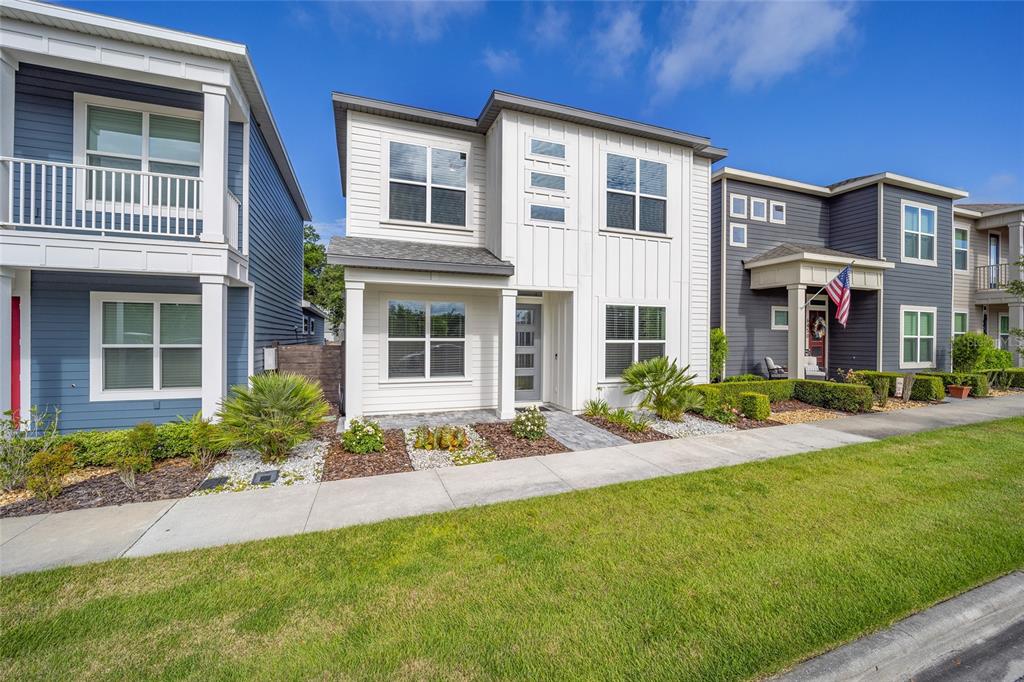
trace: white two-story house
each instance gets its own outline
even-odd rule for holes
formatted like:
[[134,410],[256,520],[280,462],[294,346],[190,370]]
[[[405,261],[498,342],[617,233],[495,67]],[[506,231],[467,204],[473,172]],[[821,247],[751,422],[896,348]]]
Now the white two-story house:
[[704,137],[496,91],[475,119],[343,94],[332,95],[348,235],[331,241],[327,259],[346,266],[346,417],[449,410],[492,409],[509,419],[517,406],[542,403],[574,412],[582,409],[585,400],[603,397],[613,404],[628,404],[620,374],[632,362],[664,354],[690,367],[700,382],[708,379],[710,168],[726,154]]
[[64,430],[125,427],[144,420],[158,422],[197,412],[212,416],[229,388],[263,368],[263,348],[273,344],[302,342],[302,225],[309,213],[246,47],[238,44],[27,0],[4,0],[0,8],[0,410],[26,415],[30,406],[57,412]]

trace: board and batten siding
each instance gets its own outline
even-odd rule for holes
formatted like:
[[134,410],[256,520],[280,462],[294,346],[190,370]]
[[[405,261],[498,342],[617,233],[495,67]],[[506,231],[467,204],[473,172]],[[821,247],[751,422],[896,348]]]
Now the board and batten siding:
[[[942,370],[950,368],[950,340],[952,333],[952,204],[950,199],[927,194],[918,191],[886,184],[884,188],[883,212],[884,218],[884,255],[887,260],[896,264],[895,268],[886,272],[884,276],[883,344],[882,363],[884,371],[898,371],[902,350],[902,340],[900,335],[901,305],[936,308],[935,344],[936,348],[936,368]],[[900,203],[904,200],[935,206],[937,210],[936,239],[936,266],[902,262],[902,209]]]
[[173,420],[180,416],[190,416],[200,409],[200,399],[163,399],[89,402],[90,369],[90,293],[94,291],[193,294],[201,294],[198,278],[186,278],[47,271],[37,270],[32,272],[31,297],[31,403],[42,410],[60,409],[60,426],[62,431],[127,428],[141,421],[161,423]]
[[829,200],[830,228],[828,239],[829,248],[844,251],[874,259],[878,258],[878,185],[871,185],[835,196]]
[[[494,409],[498,404],[498,326],[499,293],[495,291],[415,287],[381,284],[367,284],[364,295],[363,366],[363,411],[367,416],[402,412],[429,412],[471,409]],[[398,300],[465,303],[466,309],[466,346],[465,365],[468,374],[465,380],[388,380],[387,375],[387,306],[389,300]]]
[[[763,198],[769,201],[781,201],[786,203],[786,224],[780,224],[757,220],[733,218],[728,215],[728,195],[726,199],[725,232],[722,245],[726,254],[726,294],[724,318],[730,353],[726,363],[726,375],[753,373],[764,374],[764,356],[771,357],[779,365],[786,365],[788,331],[771,329],[771,306],[788,306],[787,289],[751,290],[750,285],[750,272],[744,268],[744,262],[787,242],[823,247],[827,246],[830,214],[826,199],[787,190],[729,179],[726,188],[726,195],[737,194],[747,196],[749,214],[749,198]],[[747,225],[747,247],[729,246],[729,225],[734,222]]]
[[[350,111],[348,115],[347,140],[347,153],[346,235],[472,246],[485,246],[487,168],[485,136],[358,112]],[[387,167],[390,141],[460,150],[468,149],[466,227],[394,223],[389,221],[387,204],[388,190]]]
[[276,342],[283,344],[301,343],[303,283],[303,220],[269,151],[267,144],[256,122],[250,124],[249,275],[255,287],[254,324],[254,374],[263,370],[262,349]]

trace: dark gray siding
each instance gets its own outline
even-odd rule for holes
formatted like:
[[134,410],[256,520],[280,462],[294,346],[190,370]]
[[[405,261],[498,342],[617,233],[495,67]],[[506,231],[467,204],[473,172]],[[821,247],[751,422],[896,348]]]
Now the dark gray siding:
[[878,292],[873,291],[853,290],[852,294],[850,312],[845,328],[835,320],[835,306],[829,301],[828,362],[830,374],[835,375],[840,369],[868,369],[873,370],[877,368],[877,358]]
[[[244,169],[243,165],[244,149],[244,124],[236,122],[229,122],[229,128],[227,170],[228,175],[227,180],[228,189],[241,201],[243,197],[243,177]],[[243,240],[243,212],[239,209],[237,231],[238,229],[237,243],[242,246]]]
[[[952,204],[951,200],[885,184],[884,191],[884,256],[888,261],[896,263],[896,267],[884,274],[883,351],[883,370],[898,372],[902,341],[900,337],[900,305],[908,305],[932,307],[937,308],[936,327],[936,365],[940,370],[950,367],[949,345],[952,332]],[[937,266],[920,265],[901,262],[901,203],[904,199],[937,206],[936,244]]]
[[787,219],[785,225],[726,217],[726,228],[730,222],[744,222],[748,225],[747,248],[729,246],[726,235],[726,299],[725,322],[730,351],[726,369],[728,375],[752,372],[763,373],[763,357],[770,356],[779,364],[786,364],[787,332],[770,330],[771,305],[787,305],[788,295],[785,289],[754,291],[750,289],[750,272],[744,269],[743,262],[786,242],[827,246],[829,208],[825,200],[795,192],[729,180],[726,193],[786,202]]
[[32,405],[45,409],[59,408],[62,431],[129,427],[144,420],[160,423],[172,420],[178,416],[190,416],[200,409],[200,399],[89,402],[90,291],[105,291],[194,294],[202,293],[196,278],[98,274],[89,273],[34,271],[32,275],[31,298],[31,378]]
[[227,336],[227,356],[226,363],[228,387],[247,383],[248,377],[248,338],[249,334],[248,323],[249,289],[240,287],[230,287],[228,291]]
[[713,182],[711,190],[710,233],[710,324],[712,328],[721,327],[721,256],[722,250],[721,219],[722,215],[721,206],[722,180]]
[[878,190],[876,184],[842,194],[830,199],[830,222],[829,247],[835,249],[873,258],[878,257],[878,221],[877,204]]
[[255,320],[255,372],[263,371],[262,349],[276,341],[285,344],[301,342],[302,315],[303,221],[270,154],[262,133],[254,121],[250,127],[250,276],[255,286],[254,316]]

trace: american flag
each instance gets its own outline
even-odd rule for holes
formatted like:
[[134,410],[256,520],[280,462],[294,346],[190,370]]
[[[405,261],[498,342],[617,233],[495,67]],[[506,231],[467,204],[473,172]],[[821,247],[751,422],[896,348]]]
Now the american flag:
[[848,319],[851,305],[850,272],[850,266],[846,266],[839,274],[828,283],[825,288],[828,295],[836,307],[835,319],[845,328]]

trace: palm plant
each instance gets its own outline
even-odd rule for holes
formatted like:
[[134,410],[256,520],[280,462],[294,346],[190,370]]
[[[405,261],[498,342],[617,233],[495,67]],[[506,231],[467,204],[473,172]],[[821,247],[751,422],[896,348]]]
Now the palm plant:
[[329,407],[324,400],[322,390],[318,384],[301,375],[286,373],[265,373],[251,377],[251,386],[235,386],[219,412],[221,435],[227,447],[243,447],[257,451],[266,463],[280,463],[285,459],[292,448],[311,437],[329,411]]
[[680,369],[674,360],[670,361],[664,355],[635,363],[624,371],[622,377],[627,385],[624,391],[627,395],[642,392],[644,396],[639,404],[639,408],[652,410],[660,419],[676,421],[680,419],[685,412],[700,409],[703,405],[703,396],[692,388],[691,383],[696,375],[688,374],[689,366]]

